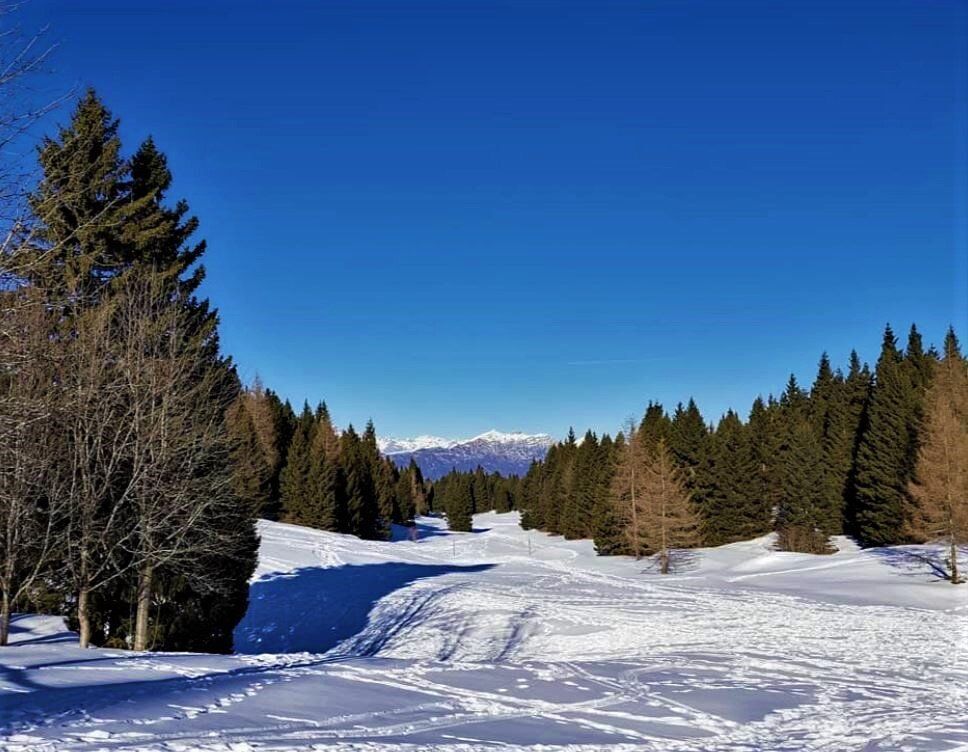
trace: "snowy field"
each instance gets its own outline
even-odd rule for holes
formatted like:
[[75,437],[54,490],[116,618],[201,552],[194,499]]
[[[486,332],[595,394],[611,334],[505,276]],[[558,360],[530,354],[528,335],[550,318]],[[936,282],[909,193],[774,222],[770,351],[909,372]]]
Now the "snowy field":
[[56,618],[20,616],[14,624],[14,646],[0,650],[0,750],[40,752],[76,750],[450,750],[516,749],[553,750],[967,750],[968,741],[968,588],[942,583],[920,558],[934,553],[923,547],[861,552],[845,540],[836,555],[821,557],[773,552],[769,538],[698,552],[674,575],[662,578],[643,561],[595,558],[591,544],[521,531],[516,514],[476,516],[474,534],[451,534],[435,519],[421,519],[419,541],[367,542],[278,523],[261,523],[262,547],[248,614],[236,632],[237,656],[132,653],[105,649],[82,651]]

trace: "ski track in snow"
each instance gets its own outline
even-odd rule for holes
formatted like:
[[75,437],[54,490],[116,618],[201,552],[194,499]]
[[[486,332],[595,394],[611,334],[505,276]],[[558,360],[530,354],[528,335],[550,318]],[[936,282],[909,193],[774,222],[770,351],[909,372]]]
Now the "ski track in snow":
[[940,583],[916,557],[936,554],[926,547],[865,552],[840,539],[838,554],[821,557],[774,552],[769,538],[694,553],[677,574],[661,577],[647,561],[595,557],[591,544],[521,531],[516,514],[476,516],[477,533],[452,535],[438,519],[421,519],[419,541],[369,542],[277,523],[260,523],[262,546],[248,614],[236,631],[236,655],[151,654],[102,649],[81,651],[57,618],[22,616],[15,620],[12,647],[0,649],[0,751],[9,752],[124,750],[231,752],[263,750],[445,750],[469,752],[488,749],[729,751],[780,750],[968,750],[968,589]]

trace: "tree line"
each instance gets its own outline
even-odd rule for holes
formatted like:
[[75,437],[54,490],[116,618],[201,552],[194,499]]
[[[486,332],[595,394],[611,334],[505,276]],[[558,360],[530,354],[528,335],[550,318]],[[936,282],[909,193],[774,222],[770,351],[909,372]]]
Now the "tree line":
[[943,539],[949,544],[948,565],[952,581],[958,581],[956,545],[968,541],[968,369],[953,328],[947,332],[941,353],[925,348],[917,328],[912,326],[903,350],[889,325],[885,330],[880,355],[873,371],[852,352],[846,375],[822,355],[813,385],[804,390],[792,374],[779,398],[755,399],[746,421],[730,410],[714,426],[707,423],[693,400],[677,405],[671,416],[660,404],[650,403],[641,421],[630,420],[614,439],[589,432],[579,441],[573,432],[520,480],[515,498],[525,525],[573,538],[593,538],[599,554],[657,555],[661,570],[668,571],[673,550],[739,541],[776,531],[781,549],[814,553],[831,552],[830,536],[851,534],[864,546],[881,546]]
[[246,496],[261,517],[372,539],[388,538],[391,523],[410,524],[415,516],[429,511],[429,488],[415,462],[402,469],[380,454],[374,424],[369,421],[361,435],[350,424],[345,431],[336,431],[325,403],[321,403],[313,410],[307,402],[298,416],[288,401],[283,401],[257,379],[243,394],[230,412],[229,419],[248,450],[244,472]]

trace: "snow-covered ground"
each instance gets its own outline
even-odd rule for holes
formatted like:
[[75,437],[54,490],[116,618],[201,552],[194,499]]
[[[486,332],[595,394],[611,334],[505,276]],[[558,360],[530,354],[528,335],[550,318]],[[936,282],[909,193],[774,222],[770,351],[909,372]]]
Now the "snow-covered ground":
[[38,752],[76,750],[272,750],[478,749],[811,750],[968,750],[968,587],[953,587],[936,578],[920,557],[935,555],[925,547],[861,552],[844,539],[837,554],[823,557],[772,552],[769,538],[696,552],[673,576],[661,577],[645,562],[595,557],[590,542],[571,542],[519,529],[517,514],[476,516],[476,533],[451,534],[438,519],[420,520],[420,539],[377,543],[276,523],[261,523],[262,547],[248,614],[236,632],[238,655],[140,654],[104,649],[81,651],[55,618],[20,616],[14,624],[13,646],[0,650],[0,750]]

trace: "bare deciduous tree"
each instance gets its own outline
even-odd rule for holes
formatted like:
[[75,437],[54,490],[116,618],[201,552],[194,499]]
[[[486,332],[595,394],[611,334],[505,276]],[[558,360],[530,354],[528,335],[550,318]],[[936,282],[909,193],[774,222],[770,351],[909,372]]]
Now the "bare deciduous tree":
[[684,484],[681,474],[664,439],[661,439],[646,459],[641,486],[642,507],[640,512],[642,543],[649,550],[658,553],[661,574],[669,573],[675,549],[696,547],[700,543],[699,520]]
[[60,532],[62,489],[55,484],[59,476],[54,470],[57,442],[53,430],[60,397],[59,385],[54,380],[56,354],[48,333],[52,324],[47,309],[35,301],[36,289],[17,292],[21,305],[8,305],[0,312],[4,332],[10,335],[5,341],[3,366],[0,372],[0,645],[7,644],[12,607],[36,584],[56,550]]
[[949,551],[949,580],[955,584],[961,582],[957,560],[959,544],[968,543],[968,364],[958,351],[951,332],[951,341],[944,358],[935,370],[932,385],[928,392],[915,480],[910,489],[917,506],[908,531],[914,538],[925,540],[941,539],[947,544]]
[[115,310],[118,363],[130,405],[131,536],[124,541],[138,580],[134,649],[143,651],[149,647],[149,610],[157,571],[162,567],[179,570],[198,584],[210,574],[189,565],[201,555],[224,549],[217,520],[221,512],[237,503],[232,484],[231,445],[224,418],[232,394],[226,389],[225,374],[206,358],[206,339],[194,330],[186,307],[170,301],[156,280],[146,277],[129,281]]
[[625,444],[613,477],[610,492],[610,500],[615,510],[617,518],[624,522],[627,537],[629,541],[631,550],[636,559],[641,558],[643,552],[642,543],[644,536],[641,515],[642,501],[641,490],[642,474],[645,461],[644,448],[633,417],[628,417],[624,424]]

